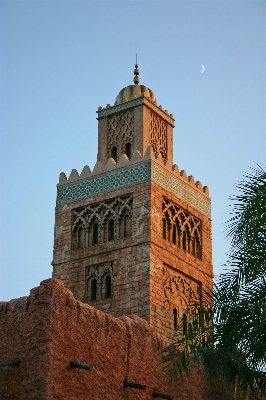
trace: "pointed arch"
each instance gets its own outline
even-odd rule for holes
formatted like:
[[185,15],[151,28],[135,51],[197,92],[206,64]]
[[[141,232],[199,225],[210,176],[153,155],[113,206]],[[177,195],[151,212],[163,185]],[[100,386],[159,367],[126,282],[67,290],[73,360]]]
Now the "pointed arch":
[[123,234],[124,238],[126,238],[130,237],[132,233],[131,232],[131,218],[127,213],[124,217],[123,222],[123,226],[124,224],[123,229],[124,227],[123,232],[124,230]]
[[82,226],[77,229],[77,248],[80,249],[84,248],[85,246],[85,230],[83,226]]
[[111,150],[111,159],[112,157],[117,164],[118,155],[118,151],[116,146],[113,146]]
[[110,272],[108,272],[103,275],[101,280],[102,292],[102,299],[107,298],[109,298],[113,297],[113,280],[112,276]]
[[173,316],[174,330],[177,328],[178,324],[178,315],[177,310],[175,307],[173,310]]
[[130,161],[131,158],[132,152],[132,147],[130,142],[127,142],[125,146],[125,153]]
[[113,241],[115,238],[115,222],[113,218],[111,218],[108,222],[108,241]]
[[92,239],[93,245],[95,245],[99,243],[99,226],[98,222],[95,222],[92,227]]

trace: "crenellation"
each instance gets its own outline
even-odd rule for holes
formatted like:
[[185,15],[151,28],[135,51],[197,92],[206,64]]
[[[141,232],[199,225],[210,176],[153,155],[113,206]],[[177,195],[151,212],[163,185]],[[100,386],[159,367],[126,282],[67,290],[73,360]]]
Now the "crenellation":
[[209,196],[209,190],[208,186],[204,186],[203,188],[203,192],[208,196]]
[[104,170],[103,166],[100,161],[97,161],[93,169],[92,174],[97,175],[95,174],[99,174],[103,172],[104,172]]
[[128,165],[130,161],[127,155],[125,154],[121,154],[121,155],[117,164],[117,167],[123,167]]
[[72,170],[68,179],[68,182],[73,182],[79,179],[79,175],[77,170],[76,169],[72,169]]
[[195,186],[195,181],[193,175],[189,175],[191,176],[188,176],[188,181],[190,184]]
[[62,184],[66,182],[67,180],[66,174],[63,172],[61,172],[59,176],[59,184]]
[[186,181],[188,181],[188,179],[187,175],[186,170],[181,170],[180,174],[181,178],[182,178]]
[[139,150],[134,150],[132,154],[131,161],[131,162],[138,161],[142,158],[141,154]]
[[113,170],[116,166],[117,165],[114,159],[113,158],[109,158],[105,166],[104,171],[108,171]]
[[203,191],[202,183],[200,181],[196,181],[196,186],[199,190]]
[[83,179],[89,177],[91,175],[91,171],[89,167],[90,166],[85,165],[83,168],[83,169],[80,175],[80,179]]
[[68,179],[66,177],[65,173],[61,172],[59,180],[59,186],[84,180],[85,179],[92,178],[96,175],[103,174],[106,172],[119,170],[123,168],[143,162],[147,160],[151,160],[155,162],[160,166],[164,168],[178,178],[190,185],[192,188],[209,197],[209,191],[207,186],[202,187],[201,181],[196,181],[192,175],[188,176],[185,170],[181,170],[180,172],[177,164],[173,164],[170,169],[169,160],[167,159],[163,159],[161,153],[154,153],[152,146],[148,146],[145,151],[143,158],[138,150],[134,150],[131,159],[129,160],[126,154],[122,154],[119,159],[117,163],[110,157],[104,167],[101,162],[97,161],[94,168],[91,173],[89,166],[85,165],[80,175],[79,175],[77,170],[73,169]]

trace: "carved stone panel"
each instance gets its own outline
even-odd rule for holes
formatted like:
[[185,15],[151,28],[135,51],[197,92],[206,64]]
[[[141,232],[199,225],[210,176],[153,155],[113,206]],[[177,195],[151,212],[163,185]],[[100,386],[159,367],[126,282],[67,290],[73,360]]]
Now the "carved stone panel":
[[113,240],[127,238],[131,236],[131,228],[133,205],[133,195],[127,195],[110,199],[73,210],[72,215],[72,249],[77,250],[90,247],[95,245]]
[[163,307],[166,309],[176,308],[179,319],[183,314],[188,312],[188,310],[193,308],[195,305],[199,304],[200,298],[200,288],[199,284],[192,280],[184,276],[180,273],[173,273],[172,275],[168,276],[164,282],[163,287],[164,294],[163,303]]
[[132,109],[123,113],[117,114],[112,116],[108,118],[108,135],[107,154],[107,158],[110,158],[112,153],[112,148],[115,146],[117,149],[118,154],[125,153],[126,144],[129,143],[133,148],[134,136],[134,115]]
[[155,153],[161,153],[163,159],[167,158],[167,125],[165,121],[155,114],[151,112],[150,113],[150,145],[152,146]]
[[200,259],[201,259],[202,249],[202,222],[191,214],[176,204],[165,198],[163,198],[162,207],[163,221],[163,230],[162,234],[163,238],[169,241],[183,250],[187,252]]

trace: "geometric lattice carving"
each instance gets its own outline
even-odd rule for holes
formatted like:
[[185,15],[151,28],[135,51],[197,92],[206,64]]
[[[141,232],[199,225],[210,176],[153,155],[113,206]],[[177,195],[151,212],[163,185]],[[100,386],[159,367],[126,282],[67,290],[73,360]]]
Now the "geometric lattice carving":
[[[101,263],[86,267],[86,292],[87,302],[90,302],[92,300],[98,300],[113,296],[113,264],[112,260],[107,262]],[[109,287],[105,286],[107,281],[109,285],[109,278],[110,280],[110,290],[109,294],[108,291]],[[95,284],[95,293],[92,293],[92,290],[94,287]]]
[[128,142],[133,147],[134,135],[134,115],[131,109],[123,113],[117,114],[108,118],[108,135],[107,154],[107,158],[111,157],[111,151],[114,146],[117,148],[118,154],[124,154],[126,145]]
[[189,314],[190,309],[192,312],[195,306],[199,305],[200,297],[200,288],[198,284],[194,281],[188,278],[183,276],[182,274],[176,273],[176,274],[169,276],[165,281],[163,285],[164,291],[163,306],[165,309],[176,308],[179,319],[184,313]]
[[92,204],[72,210],[72,249],[76,250],[89,247],[101,243],[122,238],[126,238],[131,236],[131,223],[132,219],[133,197],[132,195],[127,195]]
[[161,153],[163,159],[167,158],[167,124],[160,118],[155,114],[151,112],[150,113],[150,145],[152,146],[155,153]]
[[194,256],[201,259],[201,250],[202,246],[201,242],[202,232],[202,225],[201,220],[196,218],[188,212],[183,209],[172,202],[164,198],[162,203],[163,223],[163,238],[169,241],[185,251],[190,253]]

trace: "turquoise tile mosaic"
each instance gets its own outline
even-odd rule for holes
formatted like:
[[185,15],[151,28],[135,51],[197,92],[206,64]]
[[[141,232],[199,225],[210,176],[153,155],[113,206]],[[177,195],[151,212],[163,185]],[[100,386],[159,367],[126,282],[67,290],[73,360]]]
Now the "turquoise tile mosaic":
[[82,181],[58,187],[57,190],[57,200],[56,204],[57,206],[73,202],[94,196],[110,192],[144,182],[150,180],[151,176],[151,161],[146,162],[130,166],[120,170],[105,173],[96,177],[91,177]]
[[98,176],[85,179],[81,181],[60,186],[57,189],[57,206],[69,203],[107,193],[134,185],[151,180],[159,185],[164,189],[185,202],[209,218],[211,218],[211,206],[210,202],[205,196],[194,190],[185,183],[149,159],[148,161],[129,166],[119,170],[107,172]]

